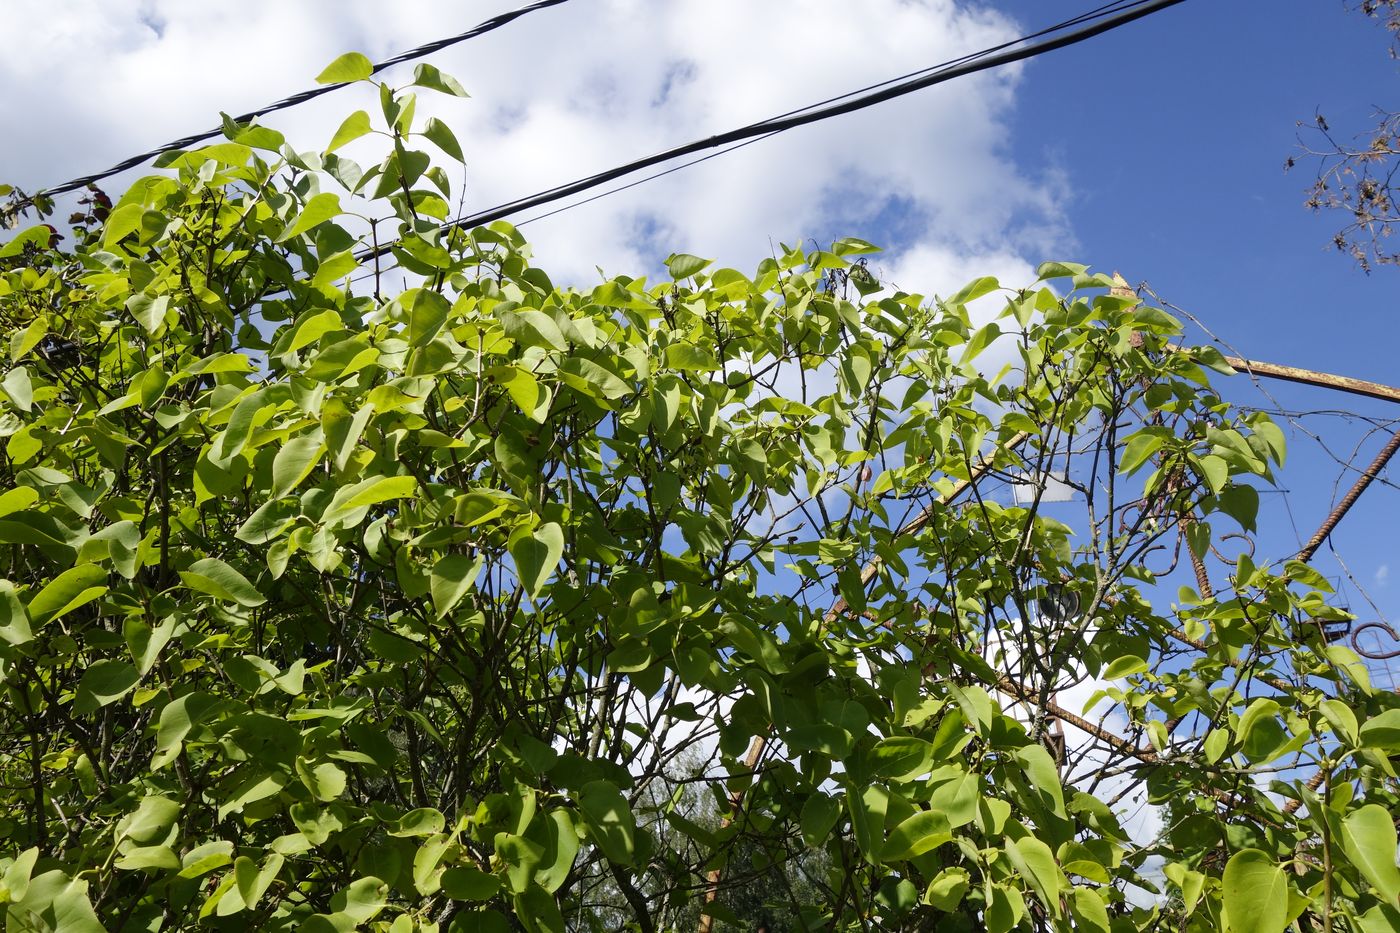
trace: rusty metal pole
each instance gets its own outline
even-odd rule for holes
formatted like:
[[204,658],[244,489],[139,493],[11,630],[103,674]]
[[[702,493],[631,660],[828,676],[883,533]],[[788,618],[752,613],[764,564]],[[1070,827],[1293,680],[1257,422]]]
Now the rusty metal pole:
[[1309,561],[1355,503],[1384,468],[1400,447],[1400,432],[1396,432],[1325,520],[1305,546],[1298,554],[1296,559],[1305,562]]
[[[1232,368],[1251,375],[1325,388],[1392,402],[1400,402],[1400,388],[1370,381],[1335,374],[1232,356],[1224,356],[1223,360]],[[1190,348],[1168,343],[1166,349],[1172,352],[1189,352]]]

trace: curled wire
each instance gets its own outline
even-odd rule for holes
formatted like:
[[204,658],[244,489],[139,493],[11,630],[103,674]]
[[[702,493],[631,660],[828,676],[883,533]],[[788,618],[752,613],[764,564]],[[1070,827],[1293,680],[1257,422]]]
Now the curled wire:
[[1400,632],[1384,621],[1373,621],[1355,627],[1351,633],[1351,641],[1353,649],[1361,656],[1374,660],[1385,660],[1400,657],[1400,647],[1387,651],[1362,648],[1359,637],[1361,633],[1369,629],[1378,629],[1387,633],[1392,641],[1400,643]]
[[1164,569],[1156,570],[1149,569],[1155,576],[1162,577],[1166,576],[1174,571],[1179,562],[1182,550],[1182,542],[1185,535],[1179,535],[1176,540],[1174,545],[1158,544],[1147,549],[1142,558],[1141,563],[1145,568],[1149,557],[1160,551],[1168,552],[1170,562]]
[[[1221,534],[1219,539],[1222,544],[1227,540],[1236,539],[1243,541],[1245,545],[1244,552],[1253,560],[1255,550],[1255,543],[1253,539],[1244,533],[1236,532]],[[1210,548],[1210,553],[1227,566],[1236,566],[1239,558],[1231,559],[1225,555],[1212,544]]]

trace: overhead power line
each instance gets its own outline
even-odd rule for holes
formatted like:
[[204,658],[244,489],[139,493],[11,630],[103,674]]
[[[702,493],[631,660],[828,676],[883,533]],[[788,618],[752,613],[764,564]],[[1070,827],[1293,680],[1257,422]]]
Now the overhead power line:
[[[370,74],[376,74],[395,65],[414,60],[495,30],[529,13],[564,3],[569,0],[537,0],[520,8],[491,17],[465,32],[421,45],[374,65]],[[34,197],[48,197],[77,190],[142,164],[167,152],[185,148],[221,135],[224,128],[220,127],[182,138],[125,159],[106,169],[42,189],[26,199],[22,206],[32,203]],[[247,123],[262,116],[293,107],[347,86],[349,82],[327,85],[305,90],[234,118],[237,123]]]
[[[449,221],[442,229],[476,227],[531,208],[549,204],[601,186],[616,179],[671,160],[722,147],[763,136],[769,136],[864,109],[974,73],[1028,59],[1087,40],[1180,3],[1185,0],[1140,0],[1136,2],[1110,4],[1066,22],[1080,25],[1078,29],[1025,45],[1028,40],[1061,31],[1061,27],[1051,27],[1010,42],[853,92],[707,138],[680,145],[580,179]],[[392,242],[356,254],[361,259],[384,255],[393,248]]]
[[[781,114],[772,120],[807,112],[816,108],[919,76],[945,70],[963,63],[976,60],[1026,41],[1066,29],[1100,16],[1130,7],[1140,0],[1118,0],[1077,16],[1011,41],[913,72],[860,88]],[[539,221],[638,186],[762,141],[778,133],[776,131],[751,138],[585,198],[518,222],[515,226],[522,226]]]

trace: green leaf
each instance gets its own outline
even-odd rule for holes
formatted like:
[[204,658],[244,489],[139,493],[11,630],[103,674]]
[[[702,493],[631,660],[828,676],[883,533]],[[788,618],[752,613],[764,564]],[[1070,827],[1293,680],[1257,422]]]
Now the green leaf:
[[153,628],[146,624],[144,620],[136,616],[130,616],[123,622],[123,635],[133,662],[142,676],[149,672],[174,634],[178,622],[174,616],[163,619]]
[[970,362],[979,355],[995,340],[1002,335],[998,325],[993,322],[985,325],[977,330],[968,341],[962,356],[962,362],[965,364]]
[[259,769],[254,771],[252,775],[235,787],[230,797],[223,802],[216,812],[220,822],[232,813],[239,813],[248,805],[278,795],[290,781],[288,775],[282,772],[265,773]]
[[1337,736],[1350,745],[1355,746],[1360,743],[1360,737],[1357,720],[1349,705],[1339,700],[1333,699],[1326,699],[1319,704],[1319,708]]
[[1229,477],[1229,463],[1223,458],[1216,455],[1206,455],[1195,460],[1200,470],[1202,476],[1211,492],[1217,494],[1224,489]]
[[1359,729],[1360,746],[1391,752],[1400,752],[1400,708],[1393,708],[1369,719]]
[[1358,933],[1393,933],[1400,928],[1400,909],[1386,904],[1378,904],[1355,919]]
[[7,580],[0,580],[0,639],[12,646],[24,645],[33,639],[29,616],[26,608],[19,598],[17,590],[13,583]]
[[861,239],[852,237],[846,237],[833,242],[831,251],[840,256],[867,254],[881,252],[881,248]]
[[474,867],[453,867],[445,870],[440,880],[442,893],[449,899],[463,901],[482,901],[489,900],[497,895],[502,887],[500,879],[494,875],[485,873]]
[[218,436],[209,453],[209,459],[219,466],[226,468],[243,449],[251,438],[255,425],[261,423],[271,412],[271,407],[265,404],[263,393],[255,390],[244,395],[234,408],[224,430]]
[[548,415],[551,396],[548,390],[540,384],[533,374],[517,365],[492,367],[486,374],[505,387],[512,400],[523,413],[538,423],[543,423]]
[[345,119],[335,133],[325,151],[330,153],[352,141],[371,132],[372,128],[369,114],[363,110],[357,110]]
[[315,79],[318,84],[337,84],[365,80],[373,75],[373,63],[364,55],[358,52],[348,52],[338,57],[325,68]]
[[359,268],[360,264],[353,251],[345,250],[326,257],[319,262],[312,280],[312,286],[327,289],[334,287],[335,283],[343,279]]
[[27,610],[30,621],[34,627],[42,626],[107,593],[106,581],[109,573],[103,567],[92,564],[84,564],[65,571],[54,578],[30,600]]
[[564,540],[562,528],[556,523],[551,522],[538,526],[533,532],[522,528],[511,535],[508,547],[522,586],[531,600],[535,599],[557,567],[563,552]]
[[215,704],[207,694],[191,693],[172,700],[161,709],[156,735],[156,755],[153,760],[152,768],[157,770],[168,764],[180,750],[181,744],[204,715]]
[[322,425],[328,450],[332,457],[332,462],[336,470],[344,469],[351,455],[355,452],[366,426],[374,414],[373,406],[367,405],[359,408],[352,416],[342,402],[335,401],[326,405],[322,414]]
[[555,898],[536,884],[531,884],[526,890],[515,897],[513,903],[516,915],[526,928],[527,933],[565,933],[566,929],[565,922]]
[[966,868],[959,867],[950,867],[942,870],[929,884],[922,901],[941,911],[950,912],[955,911],[970,887],[970,875]]
[[440,71],[436,67],[426,63],[415,66],[414,79],[414,85],[439,91],[454,96],[465,98],[469,96],[460,83],[454,78]]
[[525,832],[526,837],[541,847],[542,853],[535,871],[533,882],[552,894],[556,892],[569,877],[579,850],[580,844],[574,821],[569,811],[557,808],[552,810],[543,818],[535,818]]
[[421,347],[437,336],[447,319],[451,309],[450,303],[441,294],[426,288],[418,291],[414,299],[408,325],[408,338],[410,346]]
[[280,448],[274,458],[272,469],[272,486],[269,492],[269,499],[279,499],[289,494],[305,479],[316,466],[326,449],[319,432],[293,437]]
[[1053,853],[1047,844],[1035,836],[1027,835],[1013,841],[1008,840],[1004,847],[1009,860],[1051,913],[1058,916],[1060,912],[1060,894],[1064,880]]
[[135,811],[122,821],[119,827],[119,836],[144,844],[155,843],[164,837],[181,812],[181,806],[177,801],[161,796],[151,795],[143,798]]
[[506,877],[511,891],[517,893],[522,892],[528,888],[543,857],[543,848],[534,842],[518,835],[502,832],[495,835],[494,842],[496,856],[506,867]]
[[414,497],[418,488],[417,479],[412,476],[377,476],[341,489],[337,492],[321,518],[323,524],[330,525],[343,519],[363,508],[389,501]]
[[1243,754],[1252,762],[1258,763],[1270,761],[1274,755],[1287,741],[1288,737],[1276,718],[1281,706],[1274,700],[1269,698],[1255,699],[1241,716],[1237,733]]
[[328,308],[309,316],[299,322],[284,352],[290,353],[295,352],[317,341],[326,334],[345,330],[345,324],[339,313],[334,308]]
[[934,748],[928,741],[910,736],[893,736],[881,740],[869,753],[867,760],[875,775],[899,781],[909,781],[929,771],[935,759]]
[[1000,283],[995,277],[985,276],[973,280],[947,301],[948,305],[962,305],[996,291],[1000,288]]
[[323,762],[313,765],[303,759],[298,759],[296,765],[297,772],[303,783],[317,800],[327,802],[339,798],[344,792],[347,782],[345,772],[332,762]]
[[388,902],[388,885],[381,879],[372,876],[359,878],[336,894],[331,900],[331,909],[345,916],[357,926],[368,922],[381,912]]
[[273,498],[261,506],[235,531],[235,539],[251,544],[266,545],[282,534],[295,520],[297,513],[294,506]]
[[[949,685],[949,691],[958,703],[966,722],[974,724],[979,734],[989,733],[993,721],[995,704],[986,690],[977,685],[961,686],[954,683]],[[956,731],[961,724],[954,722],[951,731]]]
[[1231,933],[1282,933],[1288,922],[1288,887],[1285,872],[1269,855],[1259,849],[1245,848],[1234,854],[1227,863],[1222,877],[1222,894],[1227,930]]
[[236,860],[234,868],[237,890],[247,909],[254,910],[283,867],[286,858],[279,853],[274,852],[267,855],[260,869],[252,859],[240,857]]
[[1374,803],[1365,805],[1345,816],[1342,822],[1342,846],[1348,857],[1385,903],[1395,906],[1400,899],[1400,870],[1396,866],[1397,836],[1393,814],[1385,807]]
[[1074,928],[1089,933],[1111,933],[1112,927],[1104,900],[1096,889],[1075,886],[1070,903],[1070,910],[1075,922]]
[[127,300],[125,307],[148,334],[154,334],[163,327],[170,300],[168,295],[153,297],[142,293],[133,295]]
[[1119,462],[1119,471],[1125,475],[1131,475],[1163,447],[1165,437],[1156,429],[1144,429],[1130,436]]
[[1264,415],[1251,424],[1254,431],[1264,441],[1275,461],[1280,467],[1284,465],[1286,457],[1286,439],[1281,429]]
[[1135,674],[1143,673],[1148,670],[1148,664],[1146,660],[1134,655],[1126,655],[1113,659],[1100,675],[1106,680],[1120,680]]
[[113,209],[105,221],[103,236],[103,246],[110,250],[121,240],[128,235],[140,229],[144,210],[143,205],[132,203],[120,205]]
[[434,117],[428,120],[421,134],[427,138],[446,154],[461,164],[465,162],[463,152],[459,143],[452,131],[445,123]]
[[982,798],[983,782],[981,776],[975,773],[964,772],[950,780],[938,784],[929,799],[930,807],[942,813],[954,829],[973,822],[977,815],[979,802]]
[[445,824],[445,819],[441,811],[431,808],[422,808],[412,810],[400,817],[395,828],[388,830],[389,835],[398,837],[431,836],[441,833]]
[[326,192],[314,195],[306,203],[301,212],[276,240],[282,242],[304,233],[324,222],[342,213],[338,194]]
[[256,607],[266,602],[265,598],[245,576],[218,558],[210,557],[195,562],[185,571],[180,571],[180,577],[188,588],[222,600],[234,602],[246,607]]
[[24,329],[13,334],[10,343],[10,354],[12,362],[18,362],[30,353],[50,332],[51,321],[47,314],[37,314]]
[[951,829],[947,818],[943,813],[932,810],[922,810],[898,824],[884,841],[880,856],[882,862],[902,861],[919,856],[953,839]]
[[631,810],[618,788],[609,781],[595,780],[582,785],[577,796],[578,805],[589,837],[612,863],[624,866],[631,865],[634,861],[636,824]]
[[1004,884],[988,885],[986,887],[987,901],[983,914],[987,933],[1007,933],[1019,924],[1025,912],[1024,900],[1018,889]]
[[180,859],[168,845],[153,845],[126,849],[123,855],[113,863],[117,869],[132,871],[148,871],[152,873],[178,870],[181,866]]
[[182,857],[182,869],[179,873],[180,878],[198,878],[233,861],[233,843],[223,840],[213,840],[196,846]]
[[561,330],[553,318],[540,311],[530,309],[499,311],[499,317],[506,336],[523,346],[544,346],[559,350],[566,350],[568,345]]
[[431,574],[430,591],[436,617],[440,619],[446,616],[474,586],[483,566],[482,556],[470,557],[458,554],[450,554],[438,561]]
[[27,369],[21,365],[12,369],[0,382],[0,386],[13,404],[22,411],[27,412],[31,410],[33,402],[33,389],[31,380]]
[[633,388],[616,375],[591,360],[572,356],[559,366],[558,373],[565,382],[577,390],[595,398],[608,399],[616,399],[630,394]]
[[1228,748],[1230,741],[1230,736],[1228,730],[1217,728],[1208,732],[1203,744],[1203,752],[1207,761],[1212,764],[1218,762]]
[[1064,807],[1063,788],[1060,781],[1059,770],[1047,749],[1039,745],[1030,745],[1017,749],[1012,755],[1019,762],[1032,785],[1041,795],[1042,801],[1051,812],[1063,818],[1066,814]]
[[0,516],[8,515],[30,507],[38,501],[39,497],[37,490],[29,486],[17,486],[0,494]]
[[1252,532],[1256,530],[1256,522],[1259,506],[1259,492],[1251,486],[1237,483],[1229,485],[1218,493],[1217,502],[1219,510],[1233,518],[1244,530]]
[[14,514],[14,520],[0,520],[0,543],[37,545],[41,547],[52,546],[72,550],[70,543],[72,536],[45,514],[34,511],[21,511]]
[[1087,270],[1087,266],[1076,263],[1059,262],[1049,261],[1041,264],[1037,270],[1037,280],[1042,281],[1060,278],[1071,278],[1082,274]]
[[678,281],[695,275],[711,264],[715,260],[708,260],[690,254],[678,253],[667,257],[666,265],[671,278]]
[[858,793],[849,789],[845,795],[852,831],[858,848],[866,861],[876,865],[879,861],[884,844],[884,830],[889,800],[889,794],[880,785],[870,785]]
[[678,343],[667,346],[665,352],[665,361],[668,368],[682,371],[711,372],[720,369],[719,364],[709,350],[689,343]]
[[105,933],[105,929],[96,916],[88,894],[88,880],[70,879],[62,870],[50,870],[31,880],[23,898],[12,902],[7,911],[6,928],[15,931],[52,931],[64,933]]
[[835,799],[823,793],[818,792],[811,795],[804,804],[801,813],[800,820],[801,834],[810,848],[819,848],[823,846],[840,816],[840,805]]
[[[784,738],[788,746],[799,751],[818,751],[826,758],[840,759],[846,757],[850,752],[853,740],[851,732],[831,722],[800,723],[786,730]],[[748,630],[743,626],[735,626],[723,633],[733,636],[745,655],[754,656],[754,651],[760,652],[756,657],[762,658],[763,644],[755,639],[750,646],[743,637]]]
[[250,147],[272,152],[279,152],[285,143],[285,137],[280,133],[268,127],[250,124],[244,126],[232,137],[232,141]]
[[73,708],[76,713],[89,713],[119,700],[134,688],[141,678],[135,666],[125,661],[113,660],[100,660],[88,667],[79,683]]
[[1193,911],[1203,892],[1205,883],[1205,875],[1201,872],[1190,869],[1178,862],[1170,862],[1164,868],[1164,875],[1181,889],[1181,898],[1183,909],[1188,912]]

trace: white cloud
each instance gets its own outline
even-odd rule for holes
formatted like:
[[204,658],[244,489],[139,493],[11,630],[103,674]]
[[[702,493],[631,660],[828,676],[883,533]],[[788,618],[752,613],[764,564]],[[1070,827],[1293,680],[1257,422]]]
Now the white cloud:
[[[474,96],[470,101],[426,100],[419,106],[449,120],[468,152],[468,209],[479,209],[691,139],[708,135],[1008,39],[1021,30],[1002,13],[943,0],[874,0],[857,8],[830,0],[756,4],[737,0],[583,0],[532,14],[484,37],[432,56],[430,60],[461,79]],[[750,267],[780,242],[855,234],[883,241],[903,287],[922,292],[949,291],[987,270],[1026,282],[1029,260],[1062,253],[1069,240],[1059,210],[1065,183],[1054,171],[1027,172],[1007,152],[1019,71],[1015,67],[975,76],[765,142],[527,227],[542,264],[562,279],[588,282],[599,264],[609,273],[650,269],[671,249],[719,257],[729,266]],[[146,0],[51,4],[20,0],[3,8],[8,53],[0,62],[0,121],[21,131],[0,172],[4,179],[32,189],[105,164],[148,146],[216,124],[218,110],[240,112],[307,86],[326,61],[353,47],[377,59],[463,28],[513,4],[400,3],[391,14],[367,0],[287,4],[256,0],[229,7]],[[374,103],[367,93],[341,92],[268,119],[303,148],[322,147],[345,112]],[[406,65],[389,78],[407,80]]]
[[1375,570],[1374,577],[1374,581],[1377,586],[1383,587],[1387,584],[1390,570],[1388,564],[1382,564]]

